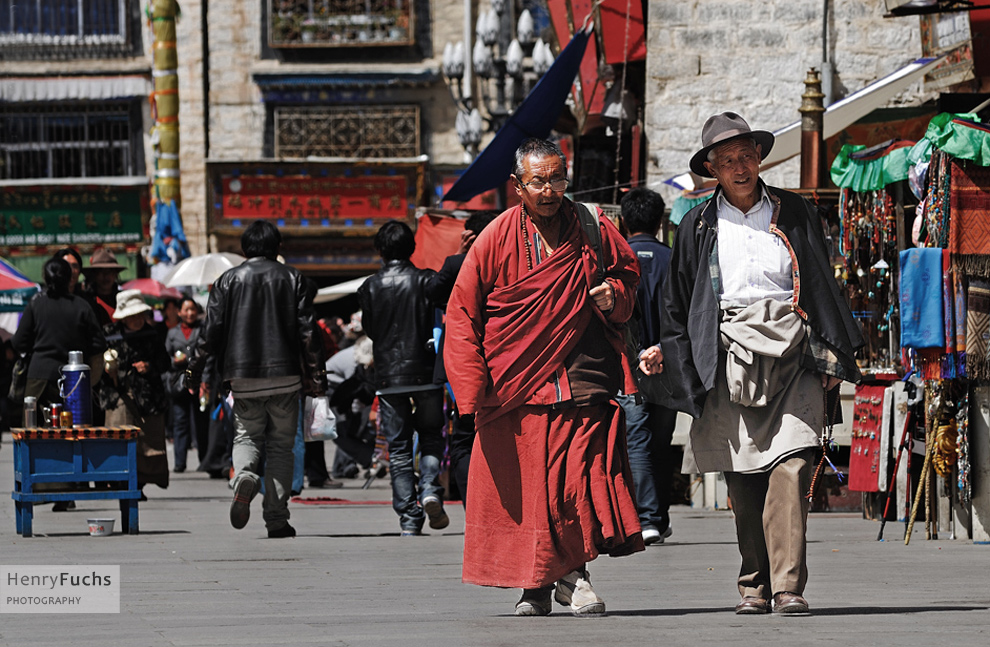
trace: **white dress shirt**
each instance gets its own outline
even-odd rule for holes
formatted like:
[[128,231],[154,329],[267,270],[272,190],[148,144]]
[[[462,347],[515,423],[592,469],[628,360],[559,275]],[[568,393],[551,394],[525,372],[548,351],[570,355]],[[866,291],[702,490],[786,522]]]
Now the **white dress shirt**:
[[722,309],[747,306],[766,298],[783,301],[791,301],[793,293],[792,263],[787,247],[779,236],[769,231],[773,212],[773,205],[765,190],[761,188],[761,197],[755,206],[745,213],[729,203],[722,192],[717,199],[718,234],[717,239],[720,270],[723,290],[719,300]]

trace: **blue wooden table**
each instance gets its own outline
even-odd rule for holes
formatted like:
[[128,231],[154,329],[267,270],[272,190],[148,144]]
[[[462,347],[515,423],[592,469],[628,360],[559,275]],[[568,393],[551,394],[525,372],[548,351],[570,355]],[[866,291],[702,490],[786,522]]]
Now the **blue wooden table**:
[[[11,495],[15,503],[16,532],[26,538],[33,535],[33,504],[63,501],[96,500],[119,500],[122,517],[121,526],[124,533],[137,534],[139,530],[138,517],[138,504],[141,494],[137,480],[137,438],[141,429],[131,426],[114,427],[86,427],[63,429],[35,428],[15,428],[11,430],[14,442],[14,490]],[[68,483],[85,489],[46,491],[35,491],[38,483]],[[89,482],[97,482],[97,489],[89,489]]]

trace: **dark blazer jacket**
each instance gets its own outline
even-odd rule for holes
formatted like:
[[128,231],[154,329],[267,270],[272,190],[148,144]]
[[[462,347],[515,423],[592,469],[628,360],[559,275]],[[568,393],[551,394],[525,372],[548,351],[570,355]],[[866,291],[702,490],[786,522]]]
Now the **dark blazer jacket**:
[[[708,392],[714,387],[720,348],[719,338],[720,312],[718,294],[721,283],[717,254],[717,198],[721,190],[720,186],[711,199],[695,207],[685,215],[676,232],[670,267],[663,291],[664,306],[661,310],[661,347],[664,357],[663,381],[671,396],[670,407],[700,418]],[[860,329],[837,285],[826,248],[820,219],[813,205],[798,194],[764,185],[775,207],[770,230],[781,237],[791,254],[794,285],[793,309],[808,323],[810,330],[809,346],[802,362],[806,368],[857,383],[862,379],[853,355],[864,343]]]

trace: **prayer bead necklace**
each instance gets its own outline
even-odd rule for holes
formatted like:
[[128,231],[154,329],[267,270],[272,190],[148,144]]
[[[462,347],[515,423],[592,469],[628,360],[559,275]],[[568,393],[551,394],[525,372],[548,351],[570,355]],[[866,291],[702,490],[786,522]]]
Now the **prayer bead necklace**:
[[525,205],[523,205],[521,212],[521,228],[523,236],[526,254],[527,267],[530,272],[533,268],[533,265],[531,243],[526,222],[528,215]]

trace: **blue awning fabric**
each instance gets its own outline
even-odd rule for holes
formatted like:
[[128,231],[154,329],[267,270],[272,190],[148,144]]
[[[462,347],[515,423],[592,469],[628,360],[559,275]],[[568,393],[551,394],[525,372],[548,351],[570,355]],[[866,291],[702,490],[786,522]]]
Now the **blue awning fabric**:
[[514,162],[515,151],[524,140],[531,137],[546,138],[550,133],[559,116],[575,78],[590,36],[590,30],[578,32],[492,140],[443,197],[443,201],[466,201],[481,193],[504,184],[510,176]]

